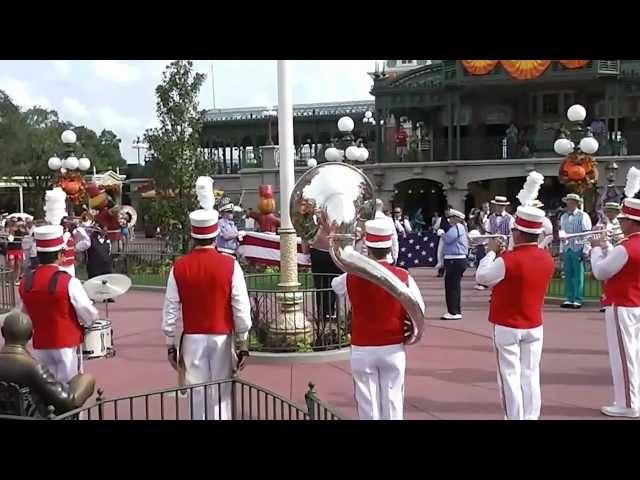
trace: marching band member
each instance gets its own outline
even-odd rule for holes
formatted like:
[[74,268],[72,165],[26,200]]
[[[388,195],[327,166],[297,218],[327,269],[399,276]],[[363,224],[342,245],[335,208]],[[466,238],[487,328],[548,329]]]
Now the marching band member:
[[87,250],[91,244],[90,238],[84,228],[80,227],[73,228],[73,222],[69,219],[64,219],[62,223],[64,230],[64,246],[62,254],[62,259],[60,264],[60,268],[75,277],[76,251],[83,252]]
[[[599,222],[594,229],[606,229],[610,234],[610,239],[613,244],[617,244],[623,237],[621,230],[620,223],[618,219],[621,209],[620,203],[615,202],[607,202],[604,206],[605,217],[604,217],[603,222]],[[601,308],[600,311],[605,313],[608,302],[604,293],[600,297]],[[604,245],[608,248],[609,242]]]
[[[543,231],[540,235],[538,242],[540,248],[544,249],[548,249],[551,244],[553,240],[553,225],[550,219],[546,215],[543,219]],[[531,206],[543,210],[544,204],[540,201],[536,199]]]
[[216,242],[217,250],[235,257],[237,249],[239,245],[239,241],[242,237],[244,232],[239,232],[234,220],[234,205],[230,203],[221,207],[220,211],[222,218],[218,221],[220,233],[217,238]]
[[[406,356],[403,340],[409,334],[411,326],[407,319],[407,313],[399,302],[385,290],[371,282],[356,275],[344,273],[332,280],[332,287],[338,295],[347,297],[352,309],[351,342],[352,346],[351,365],[359,418],[363,420],[403,420],[404,383]],[[376,219],[365,222],[365,242],[368,247],[368,256],[382,265],[406,284],[424,312],[425,308],[421,294],[415,282],[406,270],[392,265],[389,261],[389,252],[391,248],[394,228],[389,222],[382,219]]]
[[[391,257],[390,258],[392,264],[396,264],[399,253],[398,231],[397,227],[400,223],[391,218],[384,213],[384,203],[379,197],[376,201],[376,210],[374,218],[389,223],[393,229],[392,236],[392,243],[390,253]],[[366,242],[362,242],[360,253],[368,257]]]
[[29,315],[34,326],[33,347],[34,357],[41,363],[45,364],[60,382],[67,382],[82,369],[82,359],[81,344],[83,340],[83,325],[89,327],[98,317],[98,313],[79,280],[59,268],[58,263],[62,261],[62,251],[64,247],[63,230],[61,225],[45,225],[34,229],[34,233],[38,255],[39,265],[36,270],[27,274],[20,283],[17,309]]
[[488,321],[494,324],[493,337],[497,358],[497,375],[504,412],[506,419],[538,419],[541,405],[539,370],[543,341],[542,310],[545,294],[554,272],[554,262],[548,251],[538,247],[538,237],[543,231],[545,214],[542,210],[529,206],[520,206],[517,210],[513,234],[514,250],[503,252],[504,246],[494,239],[490,240],[487,254],[482,260],[476,273],[476,282],[493,287]]
[[[214,210],[196,210],[190,214],[191,232],[195,245],[192,251],[175,262],[169,274],[163,311],[162,329],[167,338],[169,363],[177,370],[179,362],[184,364],[186,384],[193,384],[232,378],[234,369],[242,370],[248,354],[248,334],[251,324],[249,299],[243,273],[238,263],[233,257],[219,253],[213,245],[219,232],[218,213]],[[202,388],[193,392],[193,418],[203,420],[207,411],[209,419],[231,419],[231,393],[229,385],[223,385],[220,390],[209,387],[206,394]],[[180,360],[178,360],[175,339],[177,318],[182,314],[183,334],[180,344]],[[237,365],[232,364],[234,333],[240,342]]]
[[463,223],[465,219],[465,215],[463,213],[451,208],[446,213],[447,219],[451,226],[445,234],[441,229],[438,234],[443,245],[442,252],[444,263],[445,273],[444,277],[447,312],[440,318],[443,320],[458,320],[462,319],[461,308],[461,279],[467,267],[468,243],[468,237],[466,229]]
[[[563,267],[565,278],[565,293],[566,299],[561,306],[563,308],[570,308],[577,309],[581,308],[584,283],[584,269],[583,256],[585,248],[587,244],[584,238],[579,237],[560,242],[560,249],[563,259]],[[567,211],[563,213],[560,219],[560,234],[567,233],[581,233],[586,232],[592,229],[592,224],[589,215],[577,207],[583,201],[580,196],[574,193],[569,193],[563,200],[567,207]]]
[[509,243],[508,247],[510,250],[513,244],[511,237],[511,234],[514,227],[515,220],[513,216],[506,212],[506,207],[510,205],[510,203],[505,196],[497,196],[490,202],[493,207],[493,213],[487,216],[484,222],[484,229],[488,234],[495,235],[503,235],[509,238]]
[[640,199],[633,198],[640,188],[640,171],[633,166],[628,173],[626,195],[619,220],[625,239],[613,248],[605,248],[601,239],[592,237],[591,263],[593,275],[596,279],[604,281],[604,292],[606,299],[605,321],[610,363],[613,380],[614,394],[613,405],[601,407],[601,413],[611,416],[636,418],[640,416],[640,338],[637,334],[640,330]]

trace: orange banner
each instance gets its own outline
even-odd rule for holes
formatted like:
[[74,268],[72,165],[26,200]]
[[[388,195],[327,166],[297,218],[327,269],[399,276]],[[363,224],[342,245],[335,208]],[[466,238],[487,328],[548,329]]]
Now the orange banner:
[[559,60],[560,63],[565,67],[569,69],[576,69],[581,68],[587,65],[589,61],[590,60]]
[[466,70],[473,75],[484,75],[490,72],[494,69],[498,62],[498,60],[462,60],[462,63]]
[[501,60],[501,64],[510,75],[515,78],[521,80],[526,80],[539,77],[549,66],[551,62],[550,60]]

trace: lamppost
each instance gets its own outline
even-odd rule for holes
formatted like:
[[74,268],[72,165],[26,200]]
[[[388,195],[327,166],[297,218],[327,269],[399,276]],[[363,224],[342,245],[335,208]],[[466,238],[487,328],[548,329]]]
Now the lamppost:
[[52,156],[48,161],[48,167],[54,171],[58,171],[63,175],[68,172],[81,171],[87,171],[91,166],[91,161],[84,155],[78,159],[75,155],[75,145],[77,138],[75,133],[71,130],[65,130],[60,137],[65,146],[65,152],[64,159],[61,160],[58,156]]
[[[365,147],[368,143],[370,138],[369,133],[369,125],[374,126],[380,124],[374,119],[372,111],[366,111],[362,120],[362,121],[365,126]],[[377,161],[379,153],[377,148],[376,151],[376,161]],[[377,134],[376,139],[377,145],[379,145],[379,139]]]
[[272,109],[261,112],[267,119],[268,121],[268,135],[266,144],[269,145],[274,145],[272,137],[272,119],[276,117],[278,113],[274,110]]
[[[71,130],[65,130],[61,136],[61,140],[65,146],[65,151],[62,159],[55,155],[49,158],[48,162],[48,166],[51,170],[59,172],[57,183],[66,193],[70,202],[78,203],[84,189],[84,183],[81,172],[87,171],[91,166],[90,160],[84,155],[77,159],[75,154],[76,134]],[[68,211],[72,211],[71,205]]]
[[337,162],[344,161],[345,157],[349,162],[358,162],[365,163],[369,156],[369,151],[360,144],[356,145],[352,133],[354,126],[353,120],[346,115],[338,120],[338,129],[344,136],[336,142],[340,148],[337,148],[333,145],[325,150],[325,157],[328,162]]
[[570,123],[569,129],[561,132],[560,136],[554,143],[554,151],[559,155],[566,156],[572,153],[577,153],[582,152],[588,155],[596,153],[599,147],[598,141],[594,138],[590,127],[584,128],[582,125],[586,117],[586,109],[581,105],[577,104],[570,107],[567,112],[567,117]]
[[147,149],[147,145],[141,142],[140,137],[137,137],[136,141],[132,146],[133,149],[137,150],[137,164],[140,165],[140,161],[141,157],[140,156],[140,152],[141,150],[145,150]]

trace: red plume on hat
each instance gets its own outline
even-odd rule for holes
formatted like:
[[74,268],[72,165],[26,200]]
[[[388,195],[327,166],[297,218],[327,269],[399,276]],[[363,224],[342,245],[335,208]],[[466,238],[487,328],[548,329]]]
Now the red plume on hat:
[[268,184],[264,184],[259,186],[259,193],[260,197],[265,198],[273,198],[273,189],[272,185]]

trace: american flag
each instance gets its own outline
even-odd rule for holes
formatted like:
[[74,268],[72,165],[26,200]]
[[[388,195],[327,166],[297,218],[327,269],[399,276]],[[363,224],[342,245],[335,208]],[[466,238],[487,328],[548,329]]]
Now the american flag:
[[433,233],[413,233],[409,234],[405,237],[399,236],[398,242],[399,246],[397,265],[404,268],[429,267],[435,266],[437,262],[437,250],[439,238]]
[[[271,266],[276,266],[280,264],[280,239],[279,235],[266,233],[252,232],[246,232],[239,244],[237,252],[238,256],[251,263],[266,265]],[[299,267],[309,267],[311,264],[309,255],[302,252],[301,240],[298,237],[298,247],[297,254]]]

